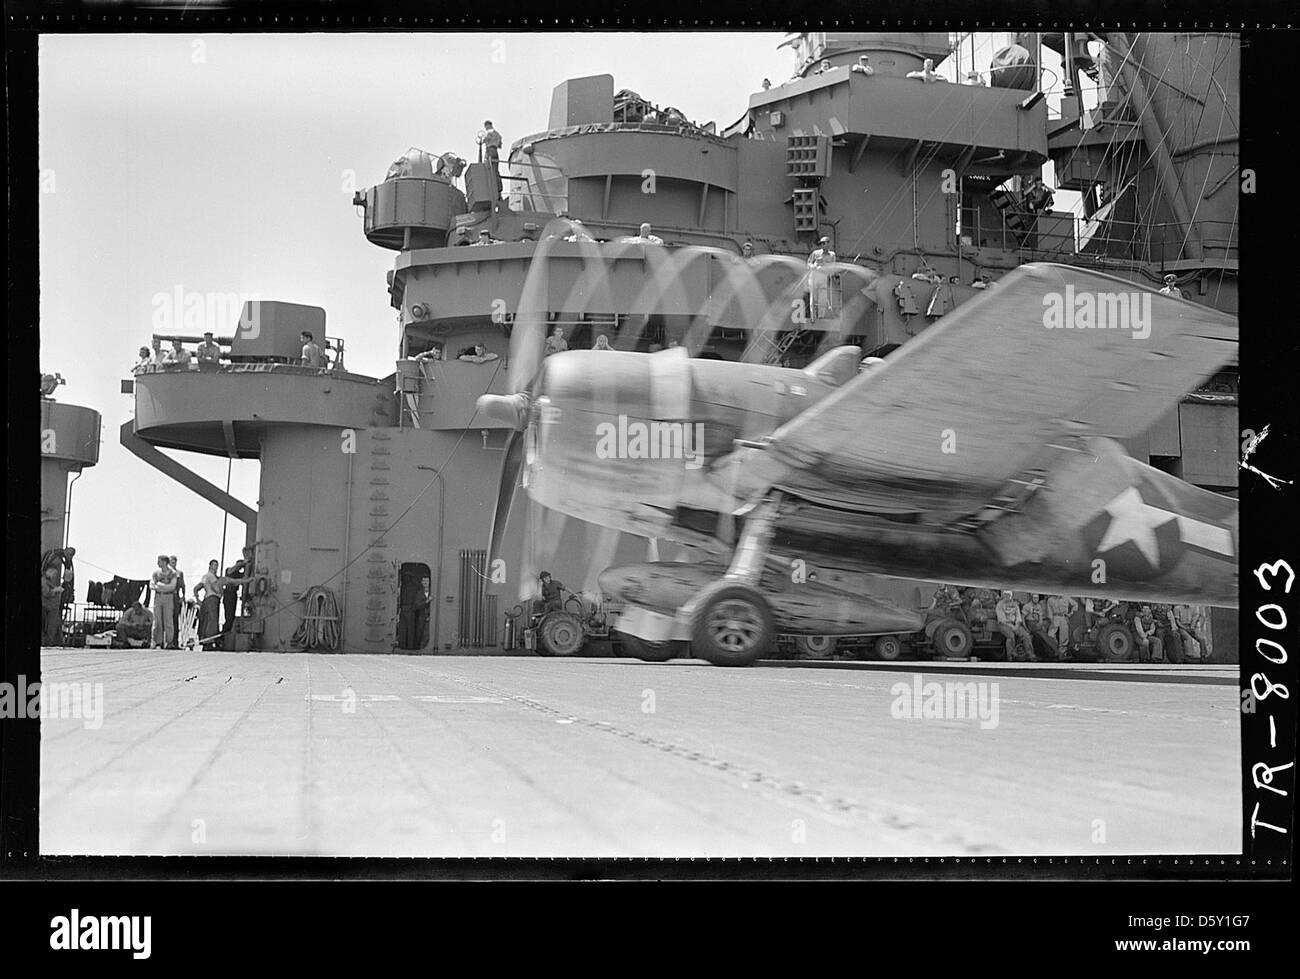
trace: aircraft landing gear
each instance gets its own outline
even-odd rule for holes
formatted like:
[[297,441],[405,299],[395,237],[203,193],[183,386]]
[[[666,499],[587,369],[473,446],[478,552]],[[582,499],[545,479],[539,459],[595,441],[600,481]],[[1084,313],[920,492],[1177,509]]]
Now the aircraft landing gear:
[[775,642],[775,627],[769,603],[758,587],[770,545],[781,500],[779,493],[760,502],[747,518],[730,567],[722,579],[707,586],[678,612],[689,625],[692,654],[720,666],[747,666],[769,652]]
[[769,651],[775,638],[773,619],[767,602],[759,590],[751,586],[724,579],[707,587],[693,603],[696,607],[692,623],[692,654],[720,666],[748,666]]

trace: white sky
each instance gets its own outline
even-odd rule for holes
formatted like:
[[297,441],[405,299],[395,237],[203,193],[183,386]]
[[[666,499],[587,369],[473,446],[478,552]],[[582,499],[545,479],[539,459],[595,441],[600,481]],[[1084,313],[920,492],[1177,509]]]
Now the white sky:
[[[55,398],[100,410],[104,420],[100,461],[74,487],[70,540],[78,549],[78,601],[88,579],[148,576],[157,552],[177,553],[191,582],[220,551],[223,513],[137,459],[118,444],[118,428],[133,413],[132,399],[119,393],[140,345],[149,343],[156,293],[235,293],[318,305],[326,309],[328,333],[346,338],[349,370],[384,377],[395,369],[396,313],[389,307],[384,277],[396,255],[366,242],[350,191],[382,181],[389,163],[411,146],[476,159],[475,135],[490,117],[507,143],[547,128],[552,87],[567,78],[609,72],[622,87],[721,128],[741,117],[764,76],[782,81],[794,67],[780,34],[434,34],[184,35],[44,36],[39,59],[40,167],[53,190],[40,196],[41,368],[67,377]],[[226,483],[226,459],[174,452],[185,465],[219,485]],[[257,496],[257,462],[235,463],[232,493],[253,506]],[[225,559],[232,562],[243,539],[243,525],[231,519]]]

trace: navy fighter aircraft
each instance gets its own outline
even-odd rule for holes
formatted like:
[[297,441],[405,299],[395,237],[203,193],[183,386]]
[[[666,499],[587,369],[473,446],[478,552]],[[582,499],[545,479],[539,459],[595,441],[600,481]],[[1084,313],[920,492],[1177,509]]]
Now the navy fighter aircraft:
[[802,370],[693,358],[677,347],[657,353],[571,351],[541,359],[542,332],[515,328],[510,367],[512,395],[480,398],[479,410],[514,423],[517,435],[507,453],[491,546],[495,556],[516,483],[542,505],[605,527],[686,545],[702,557],[699,562],[658,562],[605,570],[601,589],[627,605],[617,625],[634,653],[651,660],[691,654],[721,665],[748,665],[769,649],[777,632],[807,635],[886,635],[920,630],[921,614],[869,594],[869,576],[882,575],[998,589],[1235,607],[1237,603],[1238,510],[1236,501],[1189,484],[1130,457],[1117,440],[1138,436],[1200,381],[1236,358],[1237,320],[1211,308],[1076,267],[1034,263],[1015,270],[870,369],[860,371],[857,347],[837,347]]

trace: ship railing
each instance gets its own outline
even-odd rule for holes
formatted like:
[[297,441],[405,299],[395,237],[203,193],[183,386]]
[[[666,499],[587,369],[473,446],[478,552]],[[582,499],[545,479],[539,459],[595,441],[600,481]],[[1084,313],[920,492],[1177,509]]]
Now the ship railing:
[[[133,373],[138,374],[160,372],[176,372],[185,370],[210,371],[218,369],[219,365],[208,363],[199,366],[192,350],[189,366],[165,361],[161,363],[153,361],[138,365],[133,369]],[[201,344],[205,337],[185,334],[154,334],[151,338],[153,349],[160,349],[166,354],[170,349],[169,345],[175,341],[179,341],[183,344]],[[232,337],[213,337],[214,341],[221,349],[220,357],[223,361],[228,358],[230,347],[233,341]]]
[[345,342],[342,337],[325,336],[324,351],[332,351],[334,356],[330,359],[329,370],[337,372],[345,372],[344,362]]
[[[1012,227],[1007,212],[1002,212],[997,226],[989,227],[980,221],[978,209],[963,207],[960,236],[973,246],[1016,252],[1019,262],[1041,260],[1061,255],[1086,256],[1144,264],[1158,263],[1166,257],[1171,247],[1180,252],[1188,239],[1186,226],[1175,222],[1156,223],[1110,219],[1095,225],[1089,217],[1061,212],[1016,212],[1016,219],[1027,224],[1021,228]],[[1198,220],[1196,224],[1202,248],[1221,257],[1235,253],[1237,246],[1238,224],[1230,221]],[[1066,229],[1060,227],[1067,215],[1070,220]],[[1048,218],[1050,223],[1040,225],[1041,218]]]
[[[306,373],[318,373],[324,370],[331,372],[346,373],[344,364],[345,338],[326,335],[323,350],[332,353],[325,368],[311,368],[301,364],[298,357],[269,355],[263,356],[240,355],[234,358],[231,353],[233,337],[213,337],[214,341],[221,349],[218,363],[207,362],[199,364],[192,351],[189,365],[167,362],[158,363],[153,361],[138,365],[133,370],[133,374],[184,372],[182,371],[209,372],[239,370],[265,370],[273,368],[297,368]],[[150,339],[161,348],[177,340],[184,344],[198,344],[203,342],[204,337],[178,334],[156,334]]]

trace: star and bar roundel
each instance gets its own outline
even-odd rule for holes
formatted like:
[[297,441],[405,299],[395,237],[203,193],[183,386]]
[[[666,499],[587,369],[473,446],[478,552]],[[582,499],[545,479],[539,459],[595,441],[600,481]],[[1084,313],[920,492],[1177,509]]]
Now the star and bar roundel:
[[1085,550],[1091,555],[1105,560],[1112,573],[1129,580],[1145,580],[1159,577],[1176,568],[1189,551],[1230,563],[1236,560],[1234,532],[1227,522],[1233,512],[1232,501],[1223,498],[1223,507],[1214,506],[1214,498],[1198,495],[1194,501],[1183,499],[1174,504],[1155,484],[1140,478],[1136,484],[1118,492],[1081,530]]

